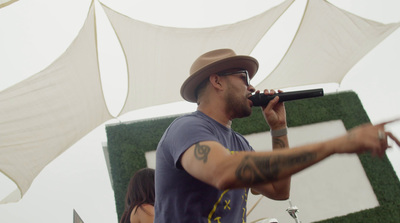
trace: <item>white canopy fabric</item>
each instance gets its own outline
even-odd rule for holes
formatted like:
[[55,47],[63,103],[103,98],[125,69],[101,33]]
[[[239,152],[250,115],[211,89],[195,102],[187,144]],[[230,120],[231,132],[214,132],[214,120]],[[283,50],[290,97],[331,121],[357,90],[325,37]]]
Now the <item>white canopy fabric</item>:
[[183,82],[189,75],[189,70],[192,63],[198,56],[210,50],[220,48],[229,48],[234,49],[236,53],[246,55],[250,54],[256,45],[275,22],[286,10],[293,2],[293,0],[288,0],[275,7],[261,14],[246,20],[237,23],[208,28],[179,28],[158,26],[138,21],[122,15],[102,5],[120,41],[125,54],[128,68],[129,81],[128,94],[125,105],[121,114],[140,108],[174,102],[182,100],[179,91]]
[[17,84],[0,92],[0,170],[16,183],[20,191],[21,196],[4,202],[15,201],[26,192],[35,178],[45,166],[76,142],[100,124],[112,118],[107,109],[102,93],[97,56],[96,39],[94,25],[94,11],[92,6],[86,21],[78,36],[62,56],[44,70]]
[[[29,188],[33,180],[46,165],[97,126],[112,118],[105,103],[100,77],[96,42],[94,6],[92,2],[86,21],[82,29],[65,53],[44,70],[0,93],[0,170],[17,184],[22,197]],[[199,55],[211,49],[228,47],[233,49],[239,54],[250,54],[267,31],[295,0],[287,0],[279,5],[261,14],[246,20],[232,24],[200,29],[164,27],[138,21],[120,14],[104,6],[103,7],[117,35],[126,58],[128,73],[128,96],[120,115],[139,108],[174,102],[182,100],[179,94],[180,85],[188,76],[192,61]],[[319,83],[340,82],[349,69],[370,50],[398,27],[399,23],[387,25],[364,19],[344,11],[322,0],[310,0],[305,11],[304,18],[290,47],[279,65],[257,88],[280,88],[288,86],[298,86]]]
[[364,56],[379,43],[400,26],[400,23],[384,24],[362,18],[340,9],[326,1],[316,0],[309,0],[301,23],[298,31],[289,49],[277,67],[261,83],[257,85],[257,89],[277,89],[322,83],[336,83],[340,84],[347,72]]

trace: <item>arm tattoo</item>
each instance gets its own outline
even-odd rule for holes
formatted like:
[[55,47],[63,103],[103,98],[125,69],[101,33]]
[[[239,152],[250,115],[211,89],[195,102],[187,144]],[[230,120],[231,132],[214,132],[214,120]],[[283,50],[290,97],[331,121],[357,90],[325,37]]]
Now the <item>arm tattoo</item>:
[[282,140],[278,138],[275,138],[274,136],[273,140],[273,144],[279,147],[280,148],[285,148],[286,146],[285,142]]
[[197,160],[203,160],[204,163],[208,162],[207,161],[208,155],[210,151],[210,147],[206,145],[201,145],[198,143],[196,143],[195,146],[194,151],[194,155]]
[[316,159],[316,154],[308,152],[305,153],[285,156],[280,155],[276,156],[258,157],[251,155],[245,156],[243,160],[239,165],[236,171],[236,177],[241,181],[248,182],[252,184],[272,181],[277,179],[283,168],[295,167],[296,165],[307,164],[312,161]]

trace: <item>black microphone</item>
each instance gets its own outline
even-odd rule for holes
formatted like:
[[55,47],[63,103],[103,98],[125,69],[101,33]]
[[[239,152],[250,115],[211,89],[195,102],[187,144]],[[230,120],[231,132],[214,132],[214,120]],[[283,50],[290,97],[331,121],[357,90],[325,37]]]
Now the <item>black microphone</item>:
[[322,96],[324,95],[322,87],[318,89],[305,90],[297,91],[287,92],[272,94],[274,95],[266,95],[263,93],[255,93],[251,96],[248,98],[253,102],[253,106],[264,106],[266,105],[273,99],[277,96],[279,96],[279,102],[295,100],[309,98]]

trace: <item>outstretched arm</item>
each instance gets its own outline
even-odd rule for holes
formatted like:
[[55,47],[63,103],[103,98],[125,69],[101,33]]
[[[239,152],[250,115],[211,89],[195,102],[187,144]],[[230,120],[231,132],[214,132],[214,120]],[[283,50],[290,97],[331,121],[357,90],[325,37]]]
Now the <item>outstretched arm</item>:
[[[399,142],[390,132],[384,132],[384,124],[374,126],[370,124],[365,124],[349,131],[346,135],[327,141],[290,149],[275,150],[268,152],[241,152],[231,155],[220,143],[213,141],[208,141],[197,143],[184,152],[181,158],[181,163],[184,169],[194,177],[215,187],[222,190],[227,189],[247,187],[251,187],[284,179],[318,162],[335,153],[357,153],[370,152],[377,155],[383,155],[387,147],[386,135],[390,137],[398,143]],[[386,137],[379,137],[378,132],[382,132]]]

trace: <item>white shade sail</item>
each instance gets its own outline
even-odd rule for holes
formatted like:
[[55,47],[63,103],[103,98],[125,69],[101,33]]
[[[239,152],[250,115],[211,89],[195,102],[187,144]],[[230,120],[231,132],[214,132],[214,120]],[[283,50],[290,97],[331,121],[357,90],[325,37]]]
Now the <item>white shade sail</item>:
[[28,189],[35,178],[44,167],[73,144],[100,124],[112,118],[106,107],[102,92],[99,71],[94,24],[94,11],[92,6],[86,21],[78,36],[62,56],[57,59],[54,63],[42,71],[19,83],[0,92],[0,170],[17,184],[22,196]]
[[251,53],[254,48],[269,29],[284,12],[292,4],[293,0],[288,0],[275,7],[261,14],[237,23],[207,28],[179,28],[158,26],[138,21],[122,15],[106,7],[103,7],[120,41],[125,54],[128,68],[129,82],[128,94],[126,103],[123,109],[122,114],[136,109],[151,106],[174,102],[182,100],[179,91],[183,82],[189,75],[189,70],[192,63],[198,56],[210,50],[220,48],[229,48],[234,49],[237,54],[247,55]]
[[340,9],[325,1],[317,0],[309,0],[301,23],[298,31],[289,49],[279,64],[257,87],[261,89],[269,88],[280,89],[284,88],[322,83],[340,83],[349,70],[364,56],[378,44],[400,26],[400,23],[384,24],[362,18]]

